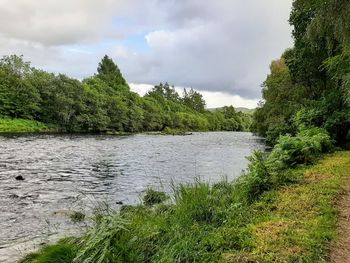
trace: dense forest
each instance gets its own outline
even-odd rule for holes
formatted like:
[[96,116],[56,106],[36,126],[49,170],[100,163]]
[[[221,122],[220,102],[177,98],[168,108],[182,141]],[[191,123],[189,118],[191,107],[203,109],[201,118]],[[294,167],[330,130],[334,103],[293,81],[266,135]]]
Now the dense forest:
[[81,81],[74,79],[62,74],[57,75],[33,68],[29,63],[24,61],[22,56],[11,55],[3,57],[0,61],[0,118],[22,119],[39,121],[46,124],[56,125],[63,132],[119,132],[168,131],[178,130],[187,131],[247,131],[251,124],[251,116],[235,110],[232,106],[222,108],[213,112],[207,111],[205,107],[205,101],[200,93],[191,89],[184,89],[183,96],[179,95],[174,88],[167,83],[157,85],[143,97],[131,91],[126,81],[123,77],[117,65],[107,55],[102,59],[98,66],[96,74]]
[[254,115],[254,130],[267,138],[268,143],[275,144],[280,135],[286,134],[295,135],[299,130],[311,127],[317,127],[324,128],[339,145],[344,145],[349,139],[350,117],[350,2],[346,0],[297,0],[293,2],[293,7],[289,22],[293,27],[294,47],[285,51],[279,60],[273,61],[271,65],[271,72],[264,83],[262,92],[263,100]]

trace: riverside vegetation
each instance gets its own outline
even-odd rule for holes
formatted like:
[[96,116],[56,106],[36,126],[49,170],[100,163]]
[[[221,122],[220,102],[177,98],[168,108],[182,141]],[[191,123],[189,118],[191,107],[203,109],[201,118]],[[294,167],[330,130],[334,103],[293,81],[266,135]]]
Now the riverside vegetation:
[[[347,146],[349,140],[350,114],[349,96],[350,84],[350,2],[345,0],[294,0],[290,20],[296,45],[284,53],[281,59],[271,64],[271,72],[264,84],[263,95],[264,100],[254,114],[253,128],[258,133],[266,137],[268,143],[274,146],[270,154],[256,152],[250,158],[249,170],[234,182],[221,182],[211,186],[204,183],[176,187],[169,202],[161,193],[157,198],[156,192],[146,196],[147,204],[133,207],[124,207],[120,212],[106,211],[93,217],[94,225],[83,236],[64,239],[55,244],[43,247],[39,252],[28,255],[21,262],[216,262],[324,262],[327,258],[327,248],[330,241],[336,237],[337,210],[334,205],[350,175],[350,152],[336,150]],[[157,200],[152,206],[150,200]]]
[[236,111],[232,106],[222,108],[212,112],[205,110],[205,101],[200,93],[191,89],[184,89],[183,96],[179,95],[172,86],[166,83],[157,85],[143,97],[131,91],[115,63],[107,55],[103,58],[97,69],[98,73],[81,81],[74,79],[62,74],[56,75],[34,68],[20,56],[13,55],[0,58],[0,132],[35,132],[42,131],[79,132],[128,133],[158,131],[164,131],[171,134],[189,131],[248,131],[251,124],[251,115]]

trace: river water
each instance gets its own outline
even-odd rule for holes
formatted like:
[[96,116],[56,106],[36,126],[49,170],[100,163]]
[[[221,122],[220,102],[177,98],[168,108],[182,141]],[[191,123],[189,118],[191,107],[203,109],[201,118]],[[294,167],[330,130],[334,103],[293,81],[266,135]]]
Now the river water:
[[[14,262],[30,250],[39,245],[66,235],[77,233],[84,227],[70,221],[67,215],[70,211],[78,211],[89,214],[101,202],[107,203],[116,208],[116,202],[127,204],[139,204],[143,192],[148,188],[170,192],[171,184],[192,183],[199,179],[208,182],[213,183],[226,178],[230,180],[238,177],[247,166],[246,157],[255,149],[264,149],[262,141],[249,133],[221,132],[219,133],[195,133],[190,136],[137,135],[122,137],[95,135],[49,135],[15,136],[0,137],[0,262]],[[14,178],[19,175],[23,176],[24,181],[19,181]]]

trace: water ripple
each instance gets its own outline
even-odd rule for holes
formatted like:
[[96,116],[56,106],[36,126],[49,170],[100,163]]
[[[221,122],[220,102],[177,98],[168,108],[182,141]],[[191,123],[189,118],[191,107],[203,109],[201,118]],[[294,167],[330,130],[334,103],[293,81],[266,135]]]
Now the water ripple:
[[[140,135],[125,137],[101,136],[65,136],[45,135],[0,137],[0,251],[0,262],[12,262],[36,245],[58,238],[58,232],[68,235],[80,232],[78,227],[67,220],[67,213],[72,209],[89,213],[99,201],[108,201],[112,204],[119,200],[126,204],[134,204],[139,202],[141,193],[151,186],[171,193],[170,183],[193,183],[196,177],[213,183],[226,177],[232,179],[238,176],[248,163],[245,157],[255,149],[263,147],[259,139],[248,133],[196,133],[192,136],[162,136]],[[24,177],[24,181],[18,181],[14,178],[20,175]]]

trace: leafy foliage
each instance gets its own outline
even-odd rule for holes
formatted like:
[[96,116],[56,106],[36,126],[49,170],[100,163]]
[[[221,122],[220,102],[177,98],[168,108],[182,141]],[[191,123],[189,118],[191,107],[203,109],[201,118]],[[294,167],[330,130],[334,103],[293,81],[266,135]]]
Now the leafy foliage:
[[294,166],[298,164],[310,164],[314,162],[316,158],[320,157],[322,153],[326,153],[331,151],[334,149],[332,141],[329,135],[324,129],[318,128],[311,128],[309,129],[303,130],[298,133],[297,136],[293,137],[289,135],[281,136],[278,140],[278,142],[269,156],[267,161],[272,170],[276,170],[279,171],[286,168]]
[[279,136],[287,133],[296,135],[300,125],[320,127],[326,129],[339,145],[345,144],[350,127],[349,83],[350,69],[350,32],[349,28],[350,14],[350,2],[342,0],[329,0],[325,1],[315,0],[294,0],[290,18],[290,22],[293,27],[294,47],[283,54],[281,60],[271,63],[271,73],[264,84],[263,95],[264,100],[254,116],[254,129],[260,134],[267,137],[267,141],[271,144],[275,144]]
[[157,85],[143,97],[131,92],[117,65],[108,56],[104,56],[97,68],[97,74],[82,81],[74,79],[62,74],[56,75],[32,68],[29,62],[25,62],[22,57],[13,55],[3,57],[0,61],[0,115],[9,118],[19,118],[38,121],[53,124],[68,132],[127,132],[160,131],[167,129],[180,129],[186,131],[231,130],[236,131],[248,130],[250,126],[250,119],[247,114],[235,113],[227,119],[225,113],[217,112],[213,113],[205,110],[205,102],[201,94],[191,89],[185,92],[182,98],[174,88],[167,83]]
[[253,202],[254,201],[267,191],[294,180],[288,173],[287,170],[301,164],[313,164],[322,154],[332,152],[334,149],[334,143],[327,132],[323,129],[319,128],[310,128],[300,131],[295,137],[288,135],[280,136],[277,143],[274,147],[271,153],[267,156],[263,153],[259,151],[255,152],[252,156],[248,158],[250,162],[248,167],[248,171],[246,175],[239,179],[238,184],[240,187],[240,194],[243,198],[243,201]]

